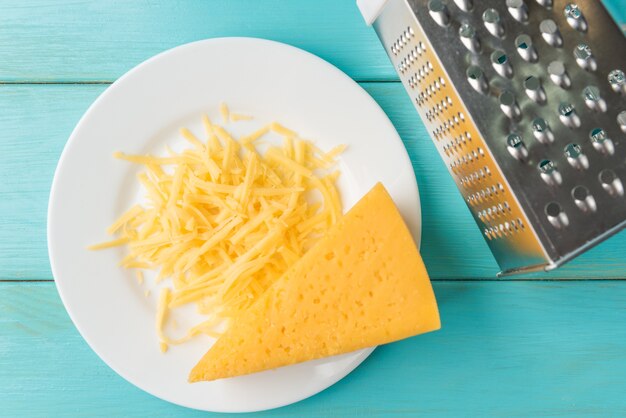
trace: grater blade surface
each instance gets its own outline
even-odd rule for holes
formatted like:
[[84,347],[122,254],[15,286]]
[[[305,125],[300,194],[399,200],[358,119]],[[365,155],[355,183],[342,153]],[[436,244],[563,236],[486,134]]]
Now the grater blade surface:
[[503,274],[554,269],[626,227],[626,78],[626,38],[600,1],[525,0],[387,0],[373,23],[374,28],[495,257]]

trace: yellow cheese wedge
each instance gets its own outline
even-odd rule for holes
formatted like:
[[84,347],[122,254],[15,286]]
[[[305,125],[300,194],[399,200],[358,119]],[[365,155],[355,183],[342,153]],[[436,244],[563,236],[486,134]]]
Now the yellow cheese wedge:
[[409,231],[388,193],[381,184],[377,185],[331,228],[327,234],[297,262],[246,311],[236,318],[225,334],[221,336],[190,373],[189,380],[193,382],[212,380],[248,374],[391,342],[438,329],[440,324],[436,300],[424,265]]

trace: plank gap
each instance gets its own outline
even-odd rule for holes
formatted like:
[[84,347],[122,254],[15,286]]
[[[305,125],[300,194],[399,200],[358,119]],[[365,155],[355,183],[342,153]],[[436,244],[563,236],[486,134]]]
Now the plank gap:
[[[626,281],[626,277],[605,277],[601,278],[530,278],[521,278],[517,279],[513,278],[500,279],[496,278],[432,278],[430,282],[437,283],[474,282],[525,282],[608,282],[613,282]],[[0,283],[54,283],[55,279],[0,279]]]
[[4,81],[0,81],[0,85],[109,85],[113,83],[113,81],[107,80],[97,80],[75,81],[48,81],[26,80],[20,80],[14,81],[6,80]]
[[[0,85],[111,85],[115,80],[32,80],[27,79],[23,80],[0,80]],[[363,79],[357,78],[352,80],[359,84],[386,83],[401,83],[398,78],[367,78]]]

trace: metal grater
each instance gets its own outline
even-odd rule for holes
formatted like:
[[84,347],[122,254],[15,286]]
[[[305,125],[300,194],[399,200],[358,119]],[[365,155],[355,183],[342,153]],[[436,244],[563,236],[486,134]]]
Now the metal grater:
[[502,270],[500,275],[556,268],[620,230],[626,226],[626,199],[623,194],[626,176],[626,38],[600,1],[520,0],[358,0],[363,15],[373,26]]

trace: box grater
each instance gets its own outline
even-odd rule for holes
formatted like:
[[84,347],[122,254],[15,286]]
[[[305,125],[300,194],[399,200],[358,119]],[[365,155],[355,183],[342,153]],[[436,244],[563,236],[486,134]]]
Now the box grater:
[[356,0],[366,20],[375,30],[501,268],[503,274],[554,269],[622,229],[626,224],[626,199],[623,192],[626,179],[626,58],[626,38],[600,1],[519,0]]

